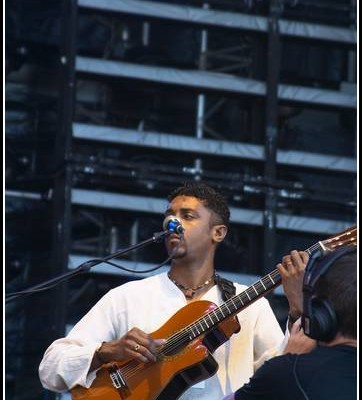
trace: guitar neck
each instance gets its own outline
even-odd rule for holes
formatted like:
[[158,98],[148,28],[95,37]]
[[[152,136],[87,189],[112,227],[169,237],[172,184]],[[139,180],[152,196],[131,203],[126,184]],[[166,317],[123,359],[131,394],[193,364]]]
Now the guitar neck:
[[[239,294],[233,296],[220,306],[207,313],[196,321],[169,337],[164,347],[164,352],[171,351],[176,346],[185,344],[210,331],[222,321],[236,314],[281,284],[281,277],[277,268]],[[357,245],[357,227],[355,226],[323,241],[319,241],[304,251],[310,255],[318,251],[322,255],[339,247],[347,245]]]
[[[233,296],[220,306],[211,311],[204,316],[185,328],[183,329],[184,338],[190,341],[212,329],[224,320],[236,314],[281,284],[281,277],[278,269],[275,269],[255,283],[239,294]],[[312,252],[319,250],[323,252],[325,250],[322,242],[318,242],[309,248],[305,250],[310,256]]]

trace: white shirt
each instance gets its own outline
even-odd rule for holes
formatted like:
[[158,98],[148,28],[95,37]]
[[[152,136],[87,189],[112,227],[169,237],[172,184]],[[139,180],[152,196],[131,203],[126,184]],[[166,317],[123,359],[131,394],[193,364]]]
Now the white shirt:
[[[188,305],[184,295],[168,278],[166,272],[145,279],[129,282],[109,291],[74,327],[66,337],[54,341],[46,351],[39,367],[39,376],[44,387],[50,390],[59,392],[68,390],[78,385],[89,388],[96,376],[96,371],[88,372],[96,347],[103,341],[110,341],[124,336],[131,328],[136,327],[148,333],[154,332],[163,325],[181,308]],[[240,332],[231,336],[230,340],[218,348],[213,354],[219,366],[217,373],[208,379],[188,389],[179,399],[185,400],[219,400],[224,396],[234,391],[247,382],[257,368],[267,359],[281,353],[286,343],[287,335],[284,340],[282,331],[267,300],[263,297],[237,314],[241,327]],[[220,290],[215,284],[202,298],[218,305],[223,303]],[[237,294],[243,291],[248,287],[235,283]]]

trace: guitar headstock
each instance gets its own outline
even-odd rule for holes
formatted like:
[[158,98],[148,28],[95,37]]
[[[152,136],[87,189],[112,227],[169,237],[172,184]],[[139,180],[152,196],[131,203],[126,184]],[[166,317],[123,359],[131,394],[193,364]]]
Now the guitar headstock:
[[357,226],[353,226],[343,231],[338,234],[334,235],[334,236],[320,242],[321,246],[324,247],[325,252],[326,251],[333,251],[340,247],[345,246],[352,246],[352,245],[356,246],[357,244]]

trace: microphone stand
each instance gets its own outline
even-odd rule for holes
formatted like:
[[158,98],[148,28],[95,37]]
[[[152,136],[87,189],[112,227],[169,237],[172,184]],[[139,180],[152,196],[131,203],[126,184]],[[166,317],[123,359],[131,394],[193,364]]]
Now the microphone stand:
[[14,300],[24,296],[29,295],[38,291],[48,289],[72,277],[88,271],[94,266],[114,258],[118,257],[136,249],[144,247],[149,244],[159,242],[166,236],[172,233],[172,231],[168,230],[166,231],[158,232],[154,233],[152,237],[139,243],[118,251],[107,256],[105,258],[99,259],[90,260],[83,263],[73,270],[69,271],[51,279],[46,281],[19,292],[11,293],[6,296],[5,302],[7,303]]

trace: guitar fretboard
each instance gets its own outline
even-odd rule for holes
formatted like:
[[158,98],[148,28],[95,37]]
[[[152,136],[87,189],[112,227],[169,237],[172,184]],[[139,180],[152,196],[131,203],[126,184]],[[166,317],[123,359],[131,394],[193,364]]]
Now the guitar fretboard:
[[211,311],[188,327],[187,328],[189,340],[193,340],[198,336],[205,333],[212,328],[227,318],[237,313],[264,295],[271,290],[280,285],[281,281],[281,277],[279,271],[276,269],[268,274],[241,293],[232,297],[216,309]]
[[[224,320],[236,314],[267,293],[281,284],[281,277],[277,268],[265,276],[241,293],[233,296],[220,306],[216,308],[172,336],[168,339],[167,343],[164,347],[163,352],[171,351],[177,346],[183,345],[208,332]],[[323,252],[324,248],[322,242],[318,242],[309,248],[305,250],[310,256],[312,252],[319,250]]]
[[[239,294],[233,296],[220,306],[207,313],[191,324],[185,327],[168,338],[166,343],[161,350],[161,354],[170,354],[178,348],[186,345],[196,338],[210,331],[222,321],[236,314],[261,297],[273,289],[281,284],[281,278],[278,268],[266,275],[254,284]],[[305,250],[310,256],[316,252],[323,254],[345,245],[356,245],[357,237],[357,227],[355,226],[323,241],[318,242]]]
[[[236,314],[261,297],[273,289],[281,284],[281,277],[278,269],[276,269],[239,294],[233,296],[221,305],[210,311],[195,321],[168,337],[166,342],[158,352],[157,356],[161,358],[164,356],[175,354],[182,348],[195,339],[213,329],[222,321]],[[357,226],[348,229],[335,236],[319,242],[305,250],[310,256],[316,251],[322,254],[332,251],[341,246],[348,245],[357,245]],[[117,372],[123,376],[127,377],[134,374],[138,371],[143,368],[143,364],[133,358],[121,368],[117,368]]]

